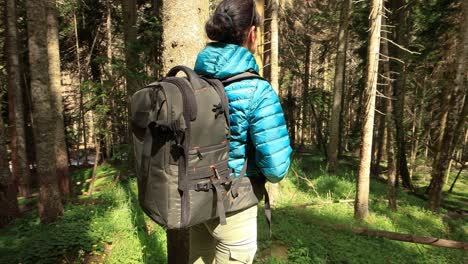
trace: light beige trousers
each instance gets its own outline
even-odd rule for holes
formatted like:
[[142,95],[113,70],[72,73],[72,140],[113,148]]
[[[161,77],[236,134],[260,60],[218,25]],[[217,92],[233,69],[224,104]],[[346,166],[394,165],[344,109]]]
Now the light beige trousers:
[[214,219],[190,228],[190,259],[189,263],[202,264],[200,263],[210,264],[214,263],[218,264],[233,263],[252,263],[257,249],[257,205],[247,209],[233,213],[228,213],[226,216],[227,225],[219,225],[219,219]]

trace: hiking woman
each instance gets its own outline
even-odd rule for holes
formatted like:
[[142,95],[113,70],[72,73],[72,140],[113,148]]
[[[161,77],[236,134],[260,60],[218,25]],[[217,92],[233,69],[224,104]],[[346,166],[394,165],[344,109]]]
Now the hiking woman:
[[[291,147],[282,109],[277,95],[268,82],[261,79],[253,79],[241,80],[227,85],[225,89],[229,102],[231,136],[228,166],[236,171],[238,177],[247,159],[248,161],[246,176],[252,178],[265,177],[267,181],[274,183],[278,182],[285,176],[290,164]],[[253,54],[256,50],[258,34],[257,30],[261,22],[260,16],[257,12],[254,0],[224,0],[217,7],[213,15],[205,25],[207,35],[213,42],[208,44],[206,48],[199,53],[194,70],[200,75],[211,78],[224,79],[249,71],[260,71]],[[257,247],[257,205],[246,209],[226,215],[227,225],[219,225],[219,219],[211,220],[195,226],[190,229],[190,263],[252,263]]]

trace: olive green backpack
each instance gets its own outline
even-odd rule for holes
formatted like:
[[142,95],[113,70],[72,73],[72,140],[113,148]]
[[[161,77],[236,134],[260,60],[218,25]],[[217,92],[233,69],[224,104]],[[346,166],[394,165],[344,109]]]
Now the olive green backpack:
[[[246,169],[246,164],[237,179],[232,169],[228,168],[228,160],[230,140],[229,115],[229,104],[224,89],[224,85],[245,79],[260,78],[257,74],[248,72],[224,80],[210,79],[198,76],[194,71],[184,66],[177,66],[170,70],[166,77],[145,87],[134,94],[131,103],[131,120],[138,184],[138,194],[140,205],[148,216],[161,225],[169,229],[186,228],[219,217],[221,225],[226,223],[226,213],[248,208],[257,204],[265,194],[266,209],[270,209],[263,180],[254,180],[244,176]],[[175,77],[181,71],[188,77]]]

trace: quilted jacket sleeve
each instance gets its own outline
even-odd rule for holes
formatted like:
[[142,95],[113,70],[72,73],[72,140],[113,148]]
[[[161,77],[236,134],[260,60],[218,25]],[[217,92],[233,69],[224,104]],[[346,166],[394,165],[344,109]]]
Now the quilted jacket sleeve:
[[277,95],[268,82],[260,80],[253,94],[252,99],[249,120],[250,126],[249,131],[251,139],[255,147],[255,158],[257,166],[269,181],[274,183],[280,181],[286,174],[290,164],[290,155],[292,151],[290,145],[290,141],[282,108]]

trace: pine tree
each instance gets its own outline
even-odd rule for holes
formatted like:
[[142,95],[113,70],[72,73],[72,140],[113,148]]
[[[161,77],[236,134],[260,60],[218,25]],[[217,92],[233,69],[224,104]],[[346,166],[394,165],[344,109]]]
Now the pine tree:
[[33,128],[36,154],[37,174],[40,189],[38,204],[40,218],[42,223],[49,223],[54,221],[63,214],[63,207],[59,187],[57,181],[57,176],[56,159],[50,157],[55,157],[55,138],[56,116],[49,113],[53,109],[52,102],[52,92],[49,86],[49,67],[47,43],[47,24],[47,0],[35,0],[26,2],[28,33],[29,62],[30,64],[31,84],[32,104]]
[[367,69],[367,80],[364,98],[364,102],[363,125],[361,135],[361,146],[359,168],[357,181],[355,207],[354,214],[356,219],[365,219],[368,215],[368,202],[370,178],[370,170],[372,150],[372,142],[374,122],[375,102],[378,74],[378,69],[380,46],[380,39],[382,20],[383,0],[373,0],[372,2],[370,20],[370,30]]

